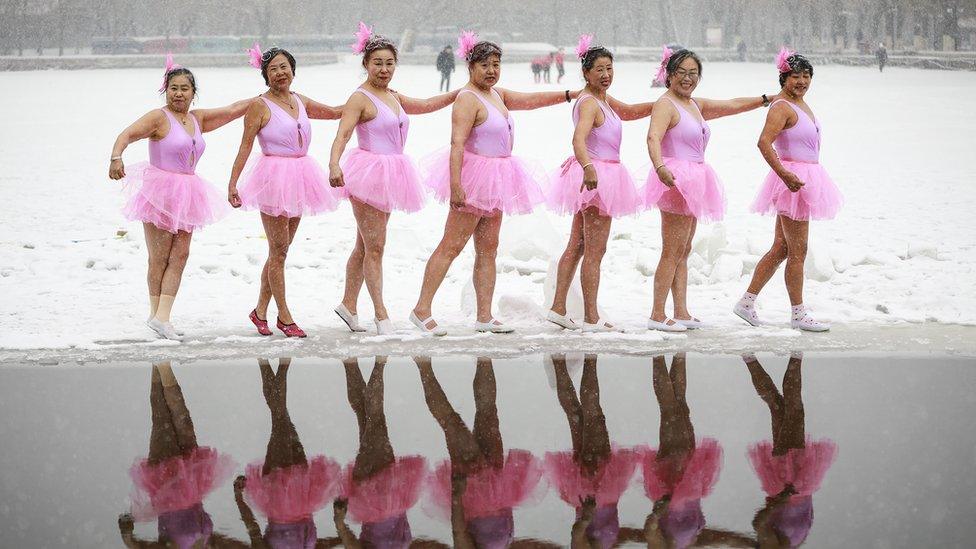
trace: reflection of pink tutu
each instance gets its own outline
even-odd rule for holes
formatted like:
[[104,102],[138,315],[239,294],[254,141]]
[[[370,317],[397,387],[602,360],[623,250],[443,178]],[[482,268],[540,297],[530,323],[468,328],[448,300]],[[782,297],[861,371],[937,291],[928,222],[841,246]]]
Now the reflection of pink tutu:
[[835,458],[837,448],[835,443],[828,439],[812,441],[808,436],[804,448],[790,449],[782,456],[774,456],[771,441],[763,441],[749,447],[748,455],[753,468],[760,480],[764,492],[770,496],[778,494],[790,483],[799,496],[811,495],[819,489],[825,475]]
[[726,201],[722,184],[714,170],[707,164],[665,157],[664,163],[674,176],[675,187],[670,188],[663,184],[652,168],[647,177],[645,186],[642,191],[645,207],[656,207],[665,212],[695,217],[704,222],[721,220],[724,216]]
[[[507,214],[529,214],[535,205],[545,201],[539,182],[544,180],[544,173],[538,173],[519,157],[485,157],[464,150],[461,171],[461,184],[466,196],[466,203],[471,213],[496,216],[498,211]],[[449,203],[451,198],[450,179],[450,148],[433,154],[424,160],[425,182],[441,202]]]
[[573,507],[578,507],[583,499],[589,496],[595,497],[597,507],[616,504],[629,485],[635,471],[639,456],[633,449],[619,449],[615,448],[604,462],[598,465],[593,476],[585,475],[580,463],[574,460],[572,451],[550,452],[545,455],[545,469],[550,482],[558,487],[560,498]]
[[647,450],[643,457],[643,470],[645,494],[650,500],[657,501],[669,494],[672,504],[678,504],[707,497],[711,492],[719,477],[722,463],[722,448],[715,439],[705,438],[699,442],[693,452],[659,459],[657,450]]
[[134,483],[132,498],[132,513],[135,519],[141,521],[149,520],[162,514],[191,508],[202,502],[207,496],[230,476],[236,466],[232,458],[208,447],[196,447],[186,455],[169,458],[152,465],[145,459],[137,460],[130,469],[130,475]]
[[563,163],[558,171],[551,177],[547,197],[547,204],[552,211],[561,214],[573,214],[595,205],[604,216],[619,217],[633,214],[641,209],[642,202],[631,176],[627,169],[619,162],[596,159],[592,160],[598,179],[597,189],[579,191],[583,181],[583,170],[575,157],[570,157]]
[[313,158],[307,156],[291,157],[260,155],[255,159],[249,160],[238,192],[244,209],[251,210],[257,209],[268,215],[277,216],[298,217],[304,215],[312,215],[336,209],[339,199],[329,185],[327,175]]
[[263,462],[250,463],[246,468],[246,482],[245,493],[251,503],[273,522],[280,523],[295,523],[308,518],[316,511],[324,507],[335,497],[339,490],[341,477],[341,468],[336,462],[323,456],[317,456],[307,461],[307,465],[301,464],[271,470],[268,474],[262,475]]
[[336,189],[339,197],[346,198],[351,197],[385,212],[396,210],[411,212],[420,211],[425,201],[425,195],[412,160],[405,154],[379,154],[357,148],[348,151],[342,160],[341,166],[345,185]]
[[123,212],[127,219],[151,223],[161,229],[173,233],[180,231],[191,232],[220,219],[228,213],[229,207],[225,195],[219,192],[210,184],[195,174],[184,174],[162,170],[143,161],[127,168],[128,174],[125,179],[125,189],[128,196]]
[[342,493],[343,497],[348,499],[349,515],[356,521],[362,523],[380,522],[403,514],[415,505],[419,497],[423,481],[427,472],[425,459],[420,456],[409,456],[399,458],[392,464],[371,477],[355,483],[352,478],[352,463],[347,467],[344,473]]
[[[539,460],[526,450],[513,449],[509,451],[501,468],[486,467],[467,476],[466,485],[462,500],[463,507],[467,520],[498,515],[521,504],[532,496],[542,476],[542,468]],[[451,463],[443,460],[427,478],[427,484],[433,509],[442,515],[449,515],[451,500]]]
[[781,214],[795,220],[830,219],[837,214],[843,203],[843,196],[826,171],[819,163],[812,163],[783,160],[783,166],[798,177],[804,184],[798,192],[791,192],[781,178],[773,171],[769,172],[751,208],[753,212],[765,214]]

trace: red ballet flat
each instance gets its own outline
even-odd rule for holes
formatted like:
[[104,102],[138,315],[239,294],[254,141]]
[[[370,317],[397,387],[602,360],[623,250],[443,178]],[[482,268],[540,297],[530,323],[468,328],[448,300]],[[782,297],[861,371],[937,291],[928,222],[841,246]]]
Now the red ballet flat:
[[277,328],[284,333],[285,337],[293,337],[304,338],[308,336],[302,329],[298,327],[296,323],[288,324],[284,324],[279,318],[277,321]]
[[264,336],[268,336],[272,335],[272,332],[268,325],[267,319],[263,320],[258,317],[255,309],[249,314],[249,318],[257,329],[259,334]]

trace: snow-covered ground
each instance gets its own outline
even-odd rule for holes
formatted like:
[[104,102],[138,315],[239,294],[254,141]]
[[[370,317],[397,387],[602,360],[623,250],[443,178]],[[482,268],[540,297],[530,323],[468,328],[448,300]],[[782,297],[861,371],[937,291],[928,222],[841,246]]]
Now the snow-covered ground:
[[[976,326],[976,293],[974,289],[976,189],[972,159],[976,146],[976,73],[891,69],[882,74],[866,68],[819,66],[808,99],[824,127],[823,162],[845,194],[846,204],[838,220],[812,224],[806,299],[820,317],[834,321],[834,332],[813,339],[803,336],[804,345],[837,348],[837,341],[864,341],[874,329],[905,323],[928,323],[926,334],[942,324]],[[146,253],[140,225],[122,219],[120,185],[107,179],[108,158],[114,137],[127,124],[162,101],[155,92],[162,70],[134,70],[0,73],[4,99],[0,163],[0,356],[24,357],[43,349],[98,353],[119,347],[160,349],[143,323],[147,313],[145,278]],[[688,338],[689,344],[708,346],[716,337],[732,346],[742,338],[796,341],[796,334],[785,329],[789,308],[780,275],[773,280],[759,303],[762,316],[782,326],[750,331],[729,312],[772,237],[773,219],[748,213],[748,206],[767,169],[754,146],[766,111],[760,110],[715,122],[707,158],[724,180],[730,205],[724,223],[700,226],[691,262],[689,292],[692,311],[715,327]],[[201,353],[261,348],[246,316],[253,306],[267,246],[257,213],[235,212],[223,221],[196,234],[173,318]],[[570,219],[542,212],[505,219],[498,263],[497,316],[520,327],[521,337],[464,339],[466,353],[480,348],[517,350],[540,340],[576,348],[582,335],[558,334],[540,319],[553,278],[551,267],[565,244]],[[289,300],[298,322],[330,351],[384,349],[392,340],[347,334],[331,309],[341,297],[345,262],[354,238],[354,220],[347,204],[337,212],[305,219],[287,262]],[[651,306],[651,279],[660,249],[660,219],[655,211],[616,222],[604,264],[600,301],[606,316],[634,331],[625,335],[584,340],[601,347],[648,347],[667,343],[663,337],[640,330]],[[392,216],[385,262],[387,305],[403,332],[393,340],[415,339],[406,319],[418,293],[424,262],[441,236],[446,208],[434,201],[421,213]],[[553,170],[570,152],[571,122],[568,104],[516,115],[516,152]],[[776,92],[776,70],[764,64],[706,64],[699,96],[722,98]],[[470,249],[453,266],[435,302],[435,316],[460,336],[470,336],[473,317]],[[299,67],[294,89],[329,104],[341,103],[363,79],[355,58],[336,66]],[[252,68],[198,70],[199,106],[214,106],[264,91],[260,78]],[[208,149],[197,171],[220,187],[225,186],[242,130],[240,121],[207,136]],[[448,144],[450,114],[447,110],[413,119],[407,151],[418,158]],[[633,102],[655,99],[661,92],[648,86],[651,64],[619,63],[612,95]],[[401,66],[393,87],[417,98],[435,93],[438,76],[433,67]],[[573,66],[561,85],[534,86],[525,63],[503,68],[502,86],[518,90],[579,88],[581,79]],[[646,120],[624,124],[623,161],[636,172],[646,163]],[[316,121],[311,153],[325,165],[337,123]],[[145,142],[132,145],[124,156],[128,166],[149,156]],[[359,302],[362,319],[373,317],[365,289]],[[953,328],[955,335],[965,340],[973,328]],[[462,67],[455,77],[455,86],[463,83]]]

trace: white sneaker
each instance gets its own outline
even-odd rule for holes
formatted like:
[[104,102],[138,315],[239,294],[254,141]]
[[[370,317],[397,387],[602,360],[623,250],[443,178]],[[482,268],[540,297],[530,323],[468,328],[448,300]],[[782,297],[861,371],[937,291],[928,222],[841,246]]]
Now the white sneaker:
[[377,335],[389,335],[394,333],[395,329],[393,324],[391,320],[389,318],[382,320],[378,320],[374,319],[376,327]]
[[[185,335],[184,331],[178,329],[174,329],[177,335],[181,336],[181,337]],[[149,326],[149,322],[155,317],[151,316],[146,320],[146,325]]]
[[178,334],[170,322],[164,322],[154,318],[147,322],[147,326],[155,332],[161,337],[169,340],[182,341],[182,337]]
[[665,321],[661,322],[655,321],[652,319],[647,319],[647,328],[650,330],[655,330],[667,332],[684,332],[688,330],[686,326],[679,324],[673,320],[665,317]]
[[803,331],[818,332],[825,332],[830,330],[830,323],[821,322],[814,319],[808,310],[805,310],[803,316],[799,319],[795,319],[791,320],[791,328]]
[[675,322],[686,327],[689,330],[693,330],[705,327],[705,323],[696,318],[692,317],[691,319],[674,319]]
[[352,332],[364,332],[367,330],[359,324],[358,315],[353,314],[341,303],[333,310],[344,322]]
[[760,326],[764,323],[759,319],[755,306],[747,307],[743,305],[742,300],[734,306],[733,311],[735,315],[739,317],[752,326]]
[[427,328],[426,324],[432,321],[432,317],[422,320],[412,311],[409,316],[409,320],[424,333],[430,333],[435,336],[442,336],[447,335],[448,331],[435,322],[435,326],[432,328]]
[[479,332],[486,332],[502,334],[511,333],[515,331],[514,328],[505,325],[493,318],[486,322],[475,322],[475,329]]
[[566,315],[560,315],[551,310],[546,314],[546,320],[563,328],[569,330],[579,330],[580,326]]
[[587,333],[610,332],[620,332],[621,330],[611,323],[602,319],[598,319],[597,322],[592,324],[584,322],[582,326],[582,332]]

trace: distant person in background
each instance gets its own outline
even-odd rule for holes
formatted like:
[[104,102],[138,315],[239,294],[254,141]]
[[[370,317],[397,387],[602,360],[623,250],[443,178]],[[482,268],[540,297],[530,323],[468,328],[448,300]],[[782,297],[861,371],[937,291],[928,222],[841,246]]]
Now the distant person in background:
[[541,82],[541,74],[543,62],[542,58],[539,57],[532,60],[530,67],[532,71],[533,75],[534,82],[537,84]]
[[455,71],[455,63],[452,46],[448,45],[439,53],[436,62],[436,66],[441,75],[441,79],[439,89],[441,91],[450,91],[450,79],[451,73]]
[[747,47],[744,40],[740,40],[737,46],[737,51],[740,62],[745,62],[746,60]]
[[551,81],[550,77],[552,62],[553,64],[554,53],[550,52],[548,55],[542,58],[543,63],[542,66],[542,70],[543,78],[545,83],[550,83]]
[[560,47],[556,53],[554,58],[557,70],[557,83],[561,83],[561,81],[565,74],[564,59],[564,48]]
[[879,67],[879,72],[883,72],[883,70],[888,60],[888,55],[886,47],[883,43],[879,43],[879,47],[875,52]]

